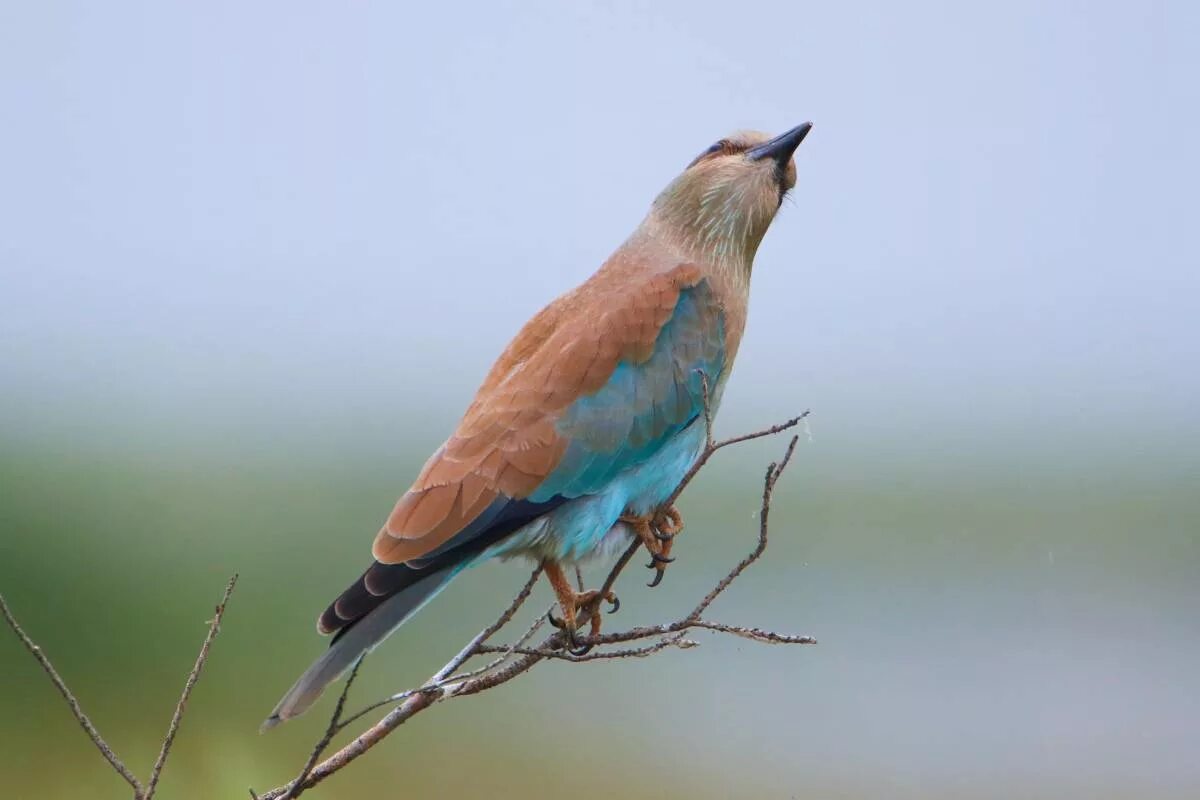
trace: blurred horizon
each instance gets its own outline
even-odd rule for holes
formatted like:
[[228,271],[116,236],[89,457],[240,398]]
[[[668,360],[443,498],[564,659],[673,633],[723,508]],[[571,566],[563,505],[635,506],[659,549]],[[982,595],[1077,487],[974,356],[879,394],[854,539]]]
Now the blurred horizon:
[[[780,649],[703,635],[698,649],[615,665],[547,665],[500,689],[425,713],[309,796],[578,797],[1192,798],[1200,794],[1198,664],[1200,660],[1200,274],[1195,212],[1199,6],[1185,3],[815,5],[768,1],[747,13],[719,3],[507,4],[437,7],[49,2],[0,8],[0,218],[0,591],[135,774],[147,772],[224,581],[239,571],[239,586],[163,777],[163,800],[236,796],[277,785],[299,770],[332,704],[261,737],[258,722],[326,642],[313,632],[314,615],[365,566],[376,527],[456,421],[494,358],[527,317],[590,274],[636,225],[656,194],[698,152],[731,130],[815,124],[797,155],[798,181],[757,256],[748,329],[715,427],[721,436],[753,430],[812,409],[795,461],[776,493],[770,550],[712,611],[715,619],[814,635],[819,646]],[[652,592],[631,568],[612,627],[674,618],[752,546],[763,469],[786,445],[780,437],[720,454],[681,501],[688,526],[663,585]],[[0,631],[0,759],[7,798],[127,795],[28,654]],[[522,564],[493,564],[469,572],[371,656],[353,696],[359,704],[423,680],[496,614],[527,574]]]

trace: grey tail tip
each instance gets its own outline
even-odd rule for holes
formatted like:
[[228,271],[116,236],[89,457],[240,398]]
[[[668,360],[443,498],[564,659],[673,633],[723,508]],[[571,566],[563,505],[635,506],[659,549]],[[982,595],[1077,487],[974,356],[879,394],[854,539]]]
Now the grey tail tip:
[[260,732],[264,732],[287,720],[300,716],[312,706],[327,687],[339,679],[348,669],[441,590],[455,573],[454,568],[446,567],[422,574],[409,569],[406,576],[411,582],[389,596],[362,617],[343,629],[323,654],[315,660],[286,693],[260,727]]

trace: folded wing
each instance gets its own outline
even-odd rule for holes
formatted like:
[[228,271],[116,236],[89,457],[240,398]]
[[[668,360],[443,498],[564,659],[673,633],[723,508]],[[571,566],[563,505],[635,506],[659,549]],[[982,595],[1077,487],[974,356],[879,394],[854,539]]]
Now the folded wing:
[[376,563],[323,614],[318,625],[323,632],[342,631],[393,595],[434,572],[445,571],[569,499],[599,491],[620,472],[650,457],[702,411],[701,369],[713,380],[725,369],[725,344],[721,307],[697,267],[685,264],[661,273],[605,271],[545,309],[526,325],[497,361],[454,433],[429,459],[411,488],[401,497],[375,541],[373,551]]

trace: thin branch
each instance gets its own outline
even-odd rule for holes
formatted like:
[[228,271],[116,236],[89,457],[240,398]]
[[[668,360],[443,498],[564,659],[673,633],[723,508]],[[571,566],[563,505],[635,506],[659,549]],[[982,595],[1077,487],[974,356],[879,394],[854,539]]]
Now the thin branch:
[[0,612],[22,643],[38,662],[66,701],[76,719],[96,747],[113,768],[134,790],[136,798],[142,796],[143,788],[140,782],[124,764],[102,737],[81,707],[78,701],[41,649],[21,628],[2,596],[0,596]]
[[[542,566],[540,562],[533,570],[531,574],[515,598],[496,620],[475,637],[474,642],[481,643],[488,639],[511,621],[530,595],[542,572]],[[469,646],[439,672],[439,679],[444,678],[453,672],[471,656],[463,654],[472,648]]]
[[[439,682],[424,685],[420,687],[395,694],[366,706],[340,722],[336,730],[340,731],[370,712],[387,705],[391,705],[419,693],[436,693],[451,685],[482,674],[496,668],[508,658],[521,646],[545,623],[546,617],[542,614],[535,618],[534,622],[514,645],[506,648],[494,648],[502,654],[484,666],[466,672],[452,675]],[[481,641],[475,651],[476,655],[482,652],[483,645]]]
[[631,559],[642,546],[642,542],[635,537],[611,569],[602,586],[600,592],[601,596],[606,596],[613,588],[617,580]]
[[707,374],[699,370],[702,384],[706,445],[695,462],[685,475],[680,483],[664,503],[662,507],[670,507],[675,503],[689,484],[717,451],[729,446],[774,435],[793,428],[810,415],[810,411],[806,410],[799,415],[783,422],[760,430],[719,441],[714,440],[712,432],[712,419],[710,407],[709,384]]
[[[539,563],[514,599],[495,621],[477,634],[420,688],[395,695],[356,713],[347,720],[347,724],[370,710],[403,699],[401,705],[391,711],[369,729],[331,756],[294,781],[258,796],[259,800],[291,800],[362,755],[410,717],[430,706],[448,692],[447,679],[475,654],[485,641],[510,622],[531,594],[542,571]],[[340,729],[335,719],[330,726],[335,732]],[[481,675],[472,680],[481,680],[488,676]],[[459,683],[456,688],[466,684]]]
[[238,575],[234,574],[229,581],[220,602],[215,608],[215,613],[193,667],[185,683],[183,691],[174,711],[169,727],[158,756],[153,766],[150,778],[144,794],[144,800],[151,800],[156,790],[161,774],[177,733],[191,693],[199,678],[207,659],[211,645],[217,634],[227,604],[237,582]]
[[284,800],[290,800],[299,794],[301,785],[337,732],[341,729],[340,721],[348,694],[366,657],[365,653],[363,656],[356,660],[339,696],[332,716],[325,733],[315,746],[300,773],[292,783],[288,793],[284,796]]
[[481,655],[487,652],[498,652],[499,656],[483,666],[464,673],[460,673],[449,676],[439,685],[444,688],[454,683],[458,683],[485,673],[498,667],[507,659],[518,652],[546,622],[548,614],[554,610],[554,604],[546,612],[537,616],[529,627],[513,644],[506,647],[498,647],[493,650],[487,645],[481,642],[475,649],[475,655]]
[[[671,647],[676,647],[687,650],[700,644],[696,641],[685,638],[682,634],[676,633],[660,639],[652,644],[634,648],[593,652],[577,655],[567,650],[550,646],[534,648],[515,646],[508,649],[513,653],[578,663],[590,661],[626,658],[639,658],[648,656]],[[658,631],[636,638],[660,635]]]
[[432,704],[442,689],[435,692],[414,694],[386,715],[378,722],[347,745],[311,769],[306,778],[299,781],[294,781],[258,796],[260,800],[280,800],[284,797],[295,798],[330,775],[339,770],[363,754],[410,717]]
[[118,774],[133,788],[135,800],[152,800],[162,772],[177,735],[187,703],[208,658],[211,646],[220,628],[220,623],[238,578],[236,573],[230,578],[220,602],[215,608],[215,613],[192,669],[187,678],[180,698],[175,707],[168,729],[153,767],[148,783],[144,786],[125,765],[100,735],[65,682],[42,651],[22,629],[1,595],[0,612],[21,641],[42,667],[68,704],[72,712],[95,746]]
[[[408,697],[405,701],[352,741],[312,769],[307,778],[298,784],[291,783],[258,796],[260,800],[278,800],[291,792],[293,798],[324,780],[364,754],[402,724],[437,701],[450,690],[440,687],[427,691],[421,690]],[[500,682],[505,682],[533,666],[540,658],[527,657],[521,662],[513,662],[502,670],[486,675],[479,676],[457,685],[454,695],[475,693],[491,686],[497,675],[506,675]]]
[[700,602],[693,611],[691,616],[697,619],[723,591],[752,564],[760,558],[765,551],[768,538],[770,505],[776,483],[790,462],[798,442],[799,436],[793,436],[780,462],[770,464],[767,468],[765,478],[759,517],[759,536],[757,545],[754,550],[735,566]]
[[[496,671],[483,675],[453,687],[453,697],[467,696],[494,688],[511,680],[528,671],[543,660],[545,656],[535,655],[523,655],[519,659],[515,659]],[[550,640],[558,642],[560,649],[565,643],[565,638],[556,633]]]
[[762,643],[775,644],[791,644],[810,645],[817,644],[817,640],[810,636],[787,635],[754,627],[735,626],[712,622],[705,620],[697,620],[690,626],[729,634]]
[[707,373],[702,369],[697,369],[696,372],[700,378],[702,389],[702,406],[703,418],[705,426],[706,447],[705,449],[710,451],[715,449],[713,434],[713,417],[711,397],[711,388]]
[[342,720],[338,726],[338,732],[372,711],[385,706],[393,705],[414,695],[422,693],[435,693],[440,692],[446,684],[440,683],[431,685],[426,685],[398,693],[368,705]]
[[799,415],[783,422],[758,431],[729,438],[716,442],[713,446],[713,452],[729,446],[761,438],[775,435],[795,427],[810,416],[810,410],[806,410]]
[[[451,675],[440,682],[423,686],[395,694],[366,706],[340,722],[336,730],[340,731],[370,712],[387,705],[391,705],[419,693],[432,693],[437,692],[451,685],[482,674],[496,668],[508,658],[531,637],[545,622],[546,618],[544,614],[537,616],[530,627],[512,647],[494,649],[502,654],[484,666],[462,673]],[[481,642],[475,653],[480,654],[484,646]]]

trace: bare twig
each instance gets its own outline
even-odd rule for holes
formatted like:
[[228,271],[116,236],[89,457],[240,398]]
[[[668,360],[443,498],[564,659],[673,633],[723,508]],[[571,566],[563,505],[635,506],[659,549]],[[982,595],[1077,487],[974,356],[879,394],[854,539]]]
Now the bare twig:
[[702,371],[698,371],[702,382],[703,400],[706,445],[697,459],[674,491],[662,505],[667,508],[675,503],[689,484],[717,451],[729,446],[774,435],[793,428],[810,415],[810,411],[806,410],[797,416],[775,425],[760,430],[718,441],[714,440],[712,430],[712,422],[708,376]]
[[[482,674],[497,667],[528,641],[545,622],[546,618],[544,613],[535,618],[533,623],[513,646],[494,649],[502,654],[484,666],[462,673],[453,674],[438,682],[431,683],[395,694],[360,709],[339,723],[337,730],[340,731],[367,714],[381,707],[394,704],[419,693],[437,693],[451,685]],[[475,653],[482,653],[484,645],[480,643]]]
[[469,671],[448,676],[440,685],[442,688],[458,683],[485,673],[500,666],[505,660],[518,652],[519,648],[523,647],[545,623],[548,615],[554,609],[553,604],[546,612],[537,616],[527,630],[511,645],[493,648],[482,642],[475,648],[475,655],[481,655],[487,652],[498,652],[499,656],[481,667]]
[[[261,800],[291,800],[362,755],[410,717],[430,706],[448,692],[449,678],[467,661],[478,653],[478,649],[489,638],[510,622],[530,595],[541,573],[540,564],[534,570],[514,599],[495,621],[477,634],[421,687],[394,695],[354,714],[347,720],[346,724],[373,709],[402,700],[401,705],[389,712],[378,722],[343,748],[290,783],[256,796]],[[461,687],[488,676],[480,675],[454,686]],[[335,719],[330,726],[334,733],[341,729]]]
[[431,682],[435,682],[443,680],[454,672],[471,657],[475,654],[476,648],[509,623],[529,597],[541,574],[543,568],[540,563],[533,570],[531,574],[515,598],[494,622],[474,637],[468,645],[435,675]]
[[215,608],[215,613],[193,667],[185,683],[183,691],[174,711],[169,727],[158,756],[152,768],[151,775],[144,794],[144,800],[151,800],[156,790],[161,774],[177,733],[191,693],[207,660],[210,648],[216,636],[229,599],[236,585],[238,575],[234,574],[229,581],[220,602]]
[[366,657],[365,653],[363,656],[356,660],[339,696],[336,706],[325,733],[315,746],[300,773],[292,783],[288,793],[284,796],[284,800],[289,800],[297,796],[305,779],[311,771],[324,751],[341,727],[340,721],[348,694]]
[[759,517],[759,536],[757,545],[754,550],[741,561],[705,596],[692,612],[692,616],[698,619],[701,615],[722,592],[752,564],[760,558],[765,551],[768,538],[770,505],[776,483],[790,462],[798,442],[799,436],[793,436],[780,462],[770,464],[767,468],[765,478]]
[[[793,436],[781,461],[770,464],[765,477],[759,521],[759,533],[755,548],[726,574],[687,616],[672,623],[638,627],[621,632],[578,638],[572,644],[562,632],[553,633],[534,646],[526,644],[541,625],[542,616],[511,645],[489,645],[488,640],[511,621],[532,591],[541,569],[536,569],[514,600],[495,622],[471,639],[463,649],[422,686],[393,695],[341,720],[341,702],[327,731],[338,731],[370,711],[385,705],[400,703],[377,722],[337,752],[314,766],[310,762],[297,780],[259,796],[257,800],[276,800],[296,797],[354,761],[406,721],[441,700],[481,693],[515,679],[546,659],[576,662],[646,657],[671,648],[688,649],[698,644],[684,635],[689,629],[704,629],[766,643],[789,644],[816,644],[812,637],[783,634],[758,628],[719,624],[702,618],[709,607],[767,549],[769,508],[775,486],[794,453],[798,438]],[[796,427],[809,412],[766,429],[720,441],[712,439],[708,378],[701,373],[704,396],[705,445],[697,460],[663,507],[670,506],[715,452],[727,446],[767,436]],[[642,543],[636,538],[618,559],[604,581],[601,593],[607,594]],[[574,654],[567,645],[604,646],[638,641],[653,640],[635,647]],[[496,655],[483,667],[460,673],[460,668],[474,656]]]
[[726,633],[762,643],[777,644],[795,644],[808,645],[817,644],[817,640],[810,636],[787,635],[754,627],[748,627],[728,625],[702,620],[698,620],[692,623],[692,627],[702,628],[714,631]]
[[143,788],[140,782],[125,765],[101,736],[81,707],[78,701],[41,649],[21,628],[2,596],[0,596],[0,612],[22,643],[38,662],[66,701],[76,719],[97,748],[114,769],[134,790],[135,796],[142,797]]
[[618,578],[632,558],[641,547],[642,543],[639,539],[635,538],[623,552],[609,572],[600,590],[601,596],[607,595],[613,588]]
[[[504,652],[567,661],[577,663],[589,661],[648,656],[670,647],[685,649],[698,646],[698,642],[685,638],[682,634],[676,633],[664,637],[650,645],[633,648],[576,654],[554,646],[552,641],[549,646],[534,648],[519,646],[509,648]],[[659,631],[635,638],[644,638],[660,635]],[[484,652],[493,652],[489,649]]]
[[220,623],[238,578],[235,573],[229,580],[221,600],[215,608],[215,613],[192,669],[187,678],[180,698],[176,705],[165,737],[153,766],[149,782],[144,786],[106,743],[82,709],[78,701],[39,646],[35,644],[19,625],[4,599],[0,595],[0,612],[21,641],[39,663],[66,701],[77,720],[97,748],[118,774],[133,788],[135,800],[152,800],[164,766],[175,740],[190,695],[207,661],[211,646],[219,631]]

